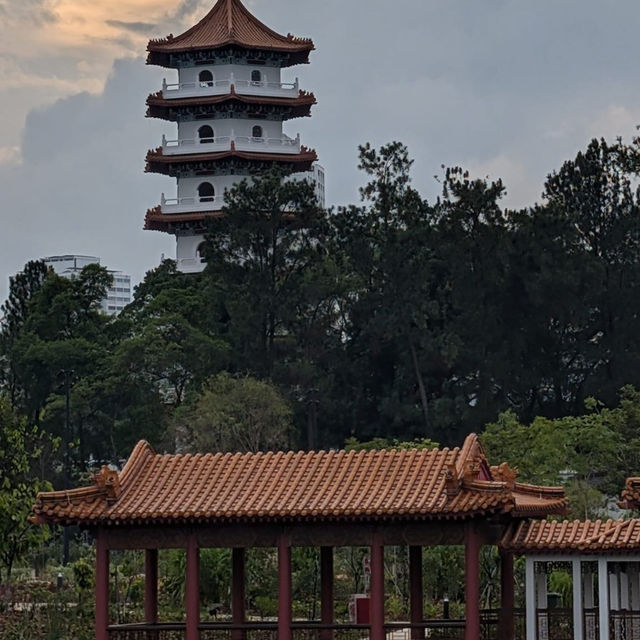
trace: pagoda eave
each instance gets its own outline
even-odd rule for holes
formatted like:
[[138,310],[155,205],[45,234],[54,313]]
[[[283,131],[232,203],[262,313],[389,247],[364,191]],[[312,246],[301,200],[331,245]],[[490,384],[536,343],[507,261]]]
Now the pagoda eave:
[[218,219],[224,215],[221,210],[215,210],[203,212],[189,212],[177,214],[163,214],[160,206],[147,210],[145,217],[144,230],[151,230],[174,234],[180,231],[188,230],[201,233],[206,230],[208,220]]
[[148,95],[146,103],[148,107],[147,116],[176,121],[179,115],[189,114],[195,117],[214,117],[219,114],[241,111],[253,114],[252,108],[257,113],[271,112],[280,114],[285,119],[310,116],[311,107],[316,104],[316,99],[313,93],[301,91],[296,98],[249,96],[236,93],[232,85],[231,91],[225,95],[168,99],[163,97],[161,92]]
[[236,169],[243,170],[248,175],[255,175],[263,172],[275,164],[280,165],[283,169],[295,172],[311,171],[313,163],[317,161],[317,155],[315,151],[302,147],[300,152],[295,154],[285,154],[243,151],[232,148],[226,151],[198,154],[163,155],[162,148],[147,153],[145,171],[155,173],[172,176],[189,173],[195,175],[224,175],[230,173],[236,173]]

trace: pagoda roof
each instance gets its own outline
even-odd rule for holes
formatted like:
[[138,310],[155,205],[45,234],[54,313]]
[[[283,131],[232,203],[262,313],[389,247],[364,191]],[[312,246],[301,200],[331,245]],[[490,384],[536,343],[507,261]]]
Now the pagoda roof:
[[172,227],[189,226],[205,229],[205,220],[219,218],[223,215],[222,210],[214,210],[203,212],[190,212],[175,214],[163,214],[160,206],[147,210],[145,217],[144,229],[157,231],[170,232]]
[[149,107],[155,107],[162,110],[179,109],[188,109],[194,107],[219,105],[234,101],[250,105],[280,106],[293,109],[296,117],[310,114],[310,107],[316,104],[316,99],[313,93],[301,90],[296,98],[278,97],[269,97],[239,94],[235,91],[235,87],[232,85],[229,93],[223,95],[182,98],[164,98],[161,91],[149,95],[146,102]]
[[148,151],[146,158],[146,172],[156,172],[171,175],[174,167],[194,164],[214,165],[224,160],[237,160],[247,163],[279,163],[295,165],[297,170],[302,171],[306,166],[309,171],[317,158],[315,150],[302,146],[299,153],[293,154],[283,154],[263,152],[241,151],[236,149],[232,141],[230,149],[222,151],[192,154],[176,154],[164,155],[161,147]]
[[291,64],[308,61],[308,53],[314,49],[313,40],[306,38],[297,38],[290,34],[286,36],[279,34],[265,25],[249,12],[240,0],[218,0],[209,13],[195,25],[183,33],[177,36],[170,35],[164,39],[152,40],[148,43],[149,63],[167,66],[169,54],[203,50],[210,50],[233,46],[244,49],[281,52],[292,56]]
[[565,513],[566,499],[562,488],[534,487],[513,482],[514,473],[504,466],[490,468],[476,434],[467,437],[462,447],[428,450],[330,451],[165,455],[157,454],[146,441],[139,442],[120,473],[103,466],[90,487],[38,494],[31,518],[33,522],[91,525],[132,525],[156,523],[301,522],[457,519],[502,514],[523,517]]
[[640,551],[640,519],[622,520],[610,520],[604,521],[580,520],[568,521],[522,521],[506,533],[500,545],[505,550],[521,554],[564,553],[588,554],[586,553]]

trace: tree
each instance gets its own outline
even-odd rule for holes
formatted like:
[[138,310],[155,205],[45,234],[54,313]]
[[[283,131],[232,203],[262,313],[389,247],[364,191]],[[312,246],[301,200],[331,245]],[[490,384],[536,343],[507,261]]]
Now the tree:
[[176,417],[177,439],[181,449],[197,452],[254,452],[289,448],[292,426],[292,412],[282,396],[274,386],[266,382],[247,377],[234,377],[225,372],[212,377],[205,385],[201,394],[193,399],[189,406],[185,406]]
[[2,317],[0,321],[0,387],[7,391],[12,406],[16,405],[21,391],[15,370],[15,364],[12,356],[13,348],[20,337],[26,321],[30,302],[40,289],[48,272],[46,265],[43,261],[30,261],[25,266],[22,271],[10,278],[9,293],[8,297],[0,309]]
[[442,266],[434,252],[433,220],[432,210],[410,185],[411,162],[405,145],[395,142],[376,150],[369,145],[360,147],[360,167],[370,180],[361,190],[362,205],[341,208],[331,219],[334,259],[343,269],[342,279],[350,286],[340,304],[344,330],[343,358],[334,360],[339,367],[335,374],[337,385],[335,392],[347,391],[346,403],[351,408],[342,413],[351,417],[351,427],[358,436],[367,438],[392,435],[403,438],[434,436],[437,421],[432,406],[438,390],[433,381],[449,337],[442,324],[444,292],[441,287],[447,280],[440,277]]
[[31,550],[38,548],[48,537],[49,533],[48,529],[31,524],[28,520],[37,492],[51,489],[50,483],[38,479],[35,468],[45,447],[52,445],[47,436],[39,429],[28,426],[25,420],[18,418],[11,407],[10,401],[4,396],[0,394],[0,565],[5,572],[0,571],[0,580],[10,581],[13,567],[17,561]]
[[285,355],[298,358],[303,338],[309,339],[314,333],[313,327],[323,324],[325,315],[332,313],[332,290],[321,284],[325,271],[326,249],[325,245],[326,213],[318,206],[312,185],[306,181],[286,180],[281,172],[275,170],[249,182],[242,181],[226,192],[223,216],[211,222],[204,249],[211,287],[220,293],[225,329],[236,355],[235,369],[267,378],[274,376],[277,364],[282,365]]
[[640,442],[635,431],[640,410],[640,393],[628,387],[622,390],[619,407],[607,408],[593,399],[587,399],[586,410],[582,415],[552,419],[537,416],[529,425],[521,423],[511,410],[501,414],[496,422],[488,424],[481,438],[489,458],[495,461],[505,461],[518,470],[521,481],[537,484],[565,484],[570,501],[570,508],[577,518],[600,517],[608,496],[619,494],[626,476],[640,473]]

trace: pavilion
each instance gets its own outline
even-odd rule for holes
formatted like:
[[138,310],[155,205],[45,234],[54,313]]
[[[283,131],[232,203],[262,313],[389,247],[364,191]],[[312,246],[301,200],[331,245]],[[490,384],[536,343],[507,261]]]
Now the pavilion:
[[[526,640],[640,640],[640,519],[610,520],[604,521],[543,521],[523,520],[510,526],[499,545],[504,554],[512,553],[526,557]],[[551,572],[561,570],[571,575],[571,602],[569,607],[553,602],[549,590]],[[640,505],[640,478],[628,478],[619,505],[627,509],[638,509]]]
[[[84,526],[92,531],[96,540],[96,640],[231,638],[235,640],[267,637],[282,640],[346,638],[347,626],[335,623],[333,595],[333,548],[340,546],[369,546],[371,559],[370,622],[358,629],[362,637],[384,640],[388,632],[406,629],[413,640],[426,637],[514,639],[513,552],[509,549],[501,549],[501,608],[494,620],[483,620],[480,604],[479,554],[482,545],[498,545],[514,527],[549,514],[564,514],[567,503],[563,489],[520,484],[506,464],[490,467],[476,434],[471,434],[461,448],[425,450],[339,451],[188,455],[159,455],[143,440],[134,449],[121,473],[103,467],[90,487],[39,494],[33,510],[33,522]],[[440,545],[465,545],[466,619],[458,622],[423,619],[422,547]],[[111,550],[145,549],[145,622],[137,625],[109,625],[109,556]],[[271,625],[248,622],[245,616],[245,549],[253,547],[277,547],[278,560],[278,620]],[[208,547],[232,547],[232,625],[200,621],[199,584],[199,550]],[[305,621],[292,620],[291,546],[320,547],[321,620]],[[186,548],[185,623],[158,623],[158,549]],[[410,619],[405,625],[385,622],[383,549],[386,544],[409,546]]]

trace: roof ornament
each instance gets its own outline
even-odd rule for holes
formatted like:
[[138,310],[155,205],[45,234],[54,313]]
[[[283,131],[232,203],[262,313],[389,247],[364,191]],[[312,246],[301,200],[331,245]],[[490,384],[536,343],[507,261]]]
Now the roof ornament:
[[460,492],[461,488],[461,482],[458,476],[456,466],[454,463],[450,463],[447,468],[445,475],[445,492],[448,497],[453,497],[457,496]]
[[491,466],[491,474],[493,479],[504,483],[509,490],[514,490],[518,473],[517,468],[511,468],[508,463],[504,462],[497,466]]
[[463,469],[463,483],[472,483],[477,480],[480,473],[481,467],[481,461],[478,459],[474,459],[472,458],[465,461]]
[[120,480],[118,471],[111,469],[106,465],[103,465],[99,472],[95,474],[94,479],[96,484],[103,492],[106,498],[108,504],[113,504],[118,498],[120,494]]

